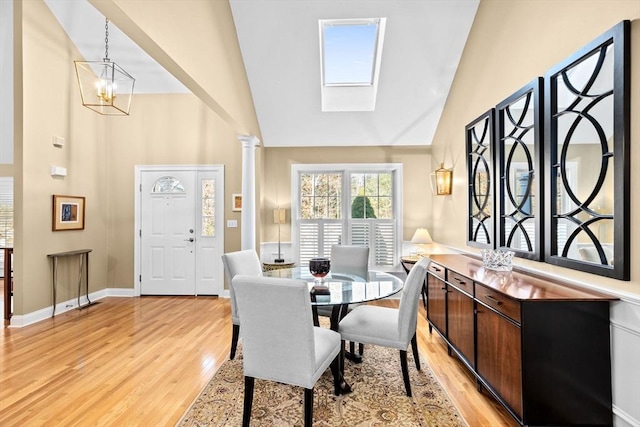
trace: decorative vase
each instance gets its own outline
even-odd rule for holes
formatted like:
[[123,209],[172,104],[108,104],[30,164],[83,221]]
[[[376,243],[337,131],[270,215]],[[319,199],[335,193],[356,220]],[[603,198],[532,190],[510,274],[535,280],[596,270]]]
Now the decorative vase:
[[325,276],[329,273],[330,269],[330,258],[312,258],[309,262],[309,270],[311,275],[315,277],[317,281],[321,282]]

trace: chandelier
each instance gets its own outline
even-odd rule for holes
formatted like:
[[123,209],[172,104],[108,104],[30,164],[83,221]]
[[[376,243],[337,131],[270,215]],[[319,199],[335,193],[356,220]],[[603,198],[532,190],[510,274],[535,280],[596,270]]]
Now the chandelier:
[[105,17],[105,56],[102,61],[74,61],[83,106],[91,109],[103,115],[129,115],[131,101],[135,79],[119,66],[110,60],[108,52],[109,46],[109,20]]

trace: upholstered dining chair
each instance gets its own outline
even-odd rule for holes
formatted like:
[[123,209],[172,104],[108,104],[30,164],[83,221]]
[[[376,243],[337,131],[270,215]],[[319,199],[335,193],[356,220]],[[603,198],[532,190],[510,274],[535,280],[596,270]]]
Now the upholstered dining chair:
[[331,250],[331,274],[342,274],[351,275],[363,278],[365,282],[368,278],[369,262],[369,247],[365,246],[351,245],[332,245]]
[[304,281],[292,279],[238,275],[233,280],[240,317],[243,342],[243,368],[245,383],[243,426],[249,426],[253,397],[255,378],[273,381],[298,386],[304,388],[304,426],[311,426],[313,418],[313,390],[316,382],[326,369],[331,366],[334,379],[334,394],[339,395],[341,382],[340,361],[341,340],[338,332],[326,328],[314,327],[311,316],[311,304],[308,284]]
[[[369,247],[356,245],[332,245],[331,250],[331,265],[330,269],[332,276],[338,276],[343,275],[360,277],[364,281],[368,281],[369,267]],[[314,315],[330,317],[332,313],[332,307],[326,306],[313,307],[315,310]],[[350,343],[350,352],[355,354],[355,346],[353,342]],[[363,345],[359,344],[359,354],[363,355]],[[355,305],[349,305],[348,310],[352,309]]]
[[416,369],[420,371],[420,366],[416,335],[418,303],[419,296],[426,274],[430,259],[425,257],[419,260],[411,269],[403,287],[400,302],[399,309],[369,305],[362,305],[355,308],[342,319],[339,325],[339,331],[341,335],[343,345],[345,340],[400,349],[400,359],[403,378],[407,396],[412,396],[407,363],[407,349],[410,342],[411,344],[415,361]]
[[230,359],[234,359],[238,342],[240,329],[240,320],[238,312],[232,280],[235,276],[239,274],[255,276],[262,276],[262,265],[256,251],[251,249],[227,253],[222,255],[223,264],[229,288],[232,322],[232,341],[230,353]]
[[[426,311],[427,308],[427,293],[426,280],[423,284],[421,292],[423,304],[423,305]],[[401,264],[407,275],[408,275],[411,269],[411,268],[415,262],[408,262],[404,260],[401,259]]]

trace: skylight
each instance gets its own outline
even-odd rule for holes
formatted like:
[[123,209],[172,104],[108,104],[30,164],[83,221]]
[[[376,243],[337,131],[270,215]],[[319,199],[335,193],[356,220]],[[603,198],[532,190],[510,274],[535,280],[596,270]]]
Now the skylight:
[[322,25],[323,55],[323,85],[373,85],[374,71],[379,25],[379,18],[370,20],[339,20],[323,21]]
[[371,111],[375,110],[375,104],[386,18],[368,18],[364,19],[341,19],[319,20],[320,39],[321,85],[322,111]]

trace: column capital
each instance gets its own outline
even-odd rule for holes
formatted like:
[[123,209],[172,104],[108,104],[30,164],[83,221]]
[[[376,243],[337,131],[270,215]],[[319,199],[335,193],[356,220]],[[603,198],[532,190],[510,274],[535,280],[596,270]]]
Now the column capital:
[[237,138],[242,143],[243,147],[256,147],[260,145],[260,140],[257,136],[253,135],[238,135]]

